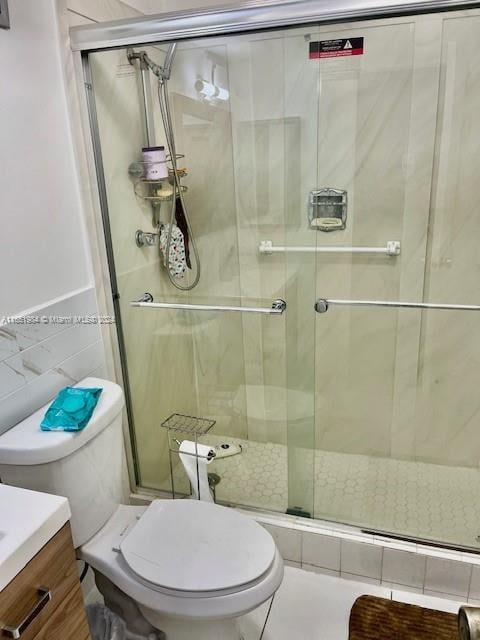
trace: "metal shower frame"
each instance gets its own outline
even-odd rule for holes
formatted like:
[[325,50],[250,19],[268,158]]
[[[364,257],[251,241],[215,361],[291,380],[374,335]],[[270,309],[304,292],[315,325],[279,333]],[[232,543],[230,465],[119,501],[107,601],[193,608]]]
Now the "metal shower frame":
[[240,32],[257,31],[311,23],[321,24],[363,19],[381,18],[480,7],[480,2],[468,0],[276,0],[271,0],[260,3],[252,1],[233,6],[162,14],[71,28],[71,45],[73,51],[89,52],[118,47],[149,44],[211,36],[225,36]]
[[[89,154],[94,160],[99,203],[102,219],[111,290],[111,304],[116,318],[118,343],[112,345],[117,363],[120,367],[124,385],[132,456],[128,456],[130,474],[136,488],[142,490],[140,476],[135,453],[136,448],[132,406],[120,312],[119,298],[109,218],[108,204],[95,102],[89,58],[89,53],[126,47],[158,44],[207,37],[221,37],[237,34],[313,24],[321,25],[371,19],[386,18],[479,8],[480,0],[266,0],[260,4],[252,0],[234,6],[168,13],[70,28],[70,41],[75,63],[80,71],[86,101],[84,114],[89,123],[91,138],[87,143]],[[454,549],[465,550],[461,547],[436,543],[440,546],[449,546]]]

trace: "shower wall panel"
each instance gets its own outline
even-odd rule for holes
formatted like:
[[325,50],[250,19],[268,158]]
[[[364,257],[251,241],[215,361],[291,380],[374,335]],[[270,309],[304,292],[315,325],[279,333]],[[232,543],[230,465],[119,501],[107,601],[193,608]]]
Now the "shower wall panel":
[[[185,312],[167,311],[163,314],[157,312],[130,307],[129,302],[149,290],[158,300],[171,294],[167,278],[158,276],[161,269],[159,254],[155,247],[138,248],[135,243],[135,233],[137,229],[152,231],[152,209],[148,203],[135,196],[128,168],[132,162],[141,159],[141,149],[144,143],[137,77],[123,50],[92,55],[92,67],[109,211],[109,216],[123,327],[133,411],[136,447],[141,484],[146,487],[160,487],[163,479],[168,478],[168,452],[165,430],[160,428],[160,422],[176,411],[197,416],[198,407],[194,366],[192,319]],[[152,47],[150,55],[162,55]],[[163,133],[158,125],[159,143]]]
[[[427,257],[426,298],[454,303],[478,304],[480,293],[479,283],[480,195],[479,185],[480,165],[480,52],[478,46],[480,16],[464,14],[443,20],[440,105],[435,153],[435,177],[432,190],[432,209]],[[453,312],[439,313],[428,312],[423,315],[417,396],[417,411],[415,425],[415,456],[442,464],[478,466],[480,459],[480,396],[478,392],[480,364],[480,326],[477,313]]]
[[[319,115],[319,184],[348,189],[348,228],[342,233],[319,234],[318,244],[337,244],[355,246],[384,246],[389,239],[403,242],[400,257],[377,255],[320,254],[317,260],[317,297],[382,300],[421,299],[429,199],[423,197],[432,165],[436,100],[434,96],[438,86],[438,58],[435,54],[435,38],[427,39],[423,19],[356,25],[322,32],[322,39],[346,38],[350,35],[364,36],[365,50],[364,56],[320,61],[321,93]],[[402,317],[396,310],[345,307],[317,317],[316,366],[316,428],[318,448],[338,452],[388,456],[392,453],[394,416],[404,395],[397,387],[406,371],[396,369],[399,350],[408,349],[414,360],[406,364],[416,366],[419,314]]]

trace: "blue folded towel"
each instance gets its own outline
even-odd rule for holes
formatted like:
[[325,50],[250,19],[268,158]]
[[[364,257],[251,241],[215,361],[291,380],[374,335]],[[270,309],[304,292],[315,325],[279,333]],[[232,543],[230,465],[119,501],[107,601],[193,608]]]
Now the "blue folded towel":
[[85,427],[90,419],[99,399],[103,388],[94,388],[66,387],[59,392],[59,393],[47,410],[40,426],[42,431],[80,431]]

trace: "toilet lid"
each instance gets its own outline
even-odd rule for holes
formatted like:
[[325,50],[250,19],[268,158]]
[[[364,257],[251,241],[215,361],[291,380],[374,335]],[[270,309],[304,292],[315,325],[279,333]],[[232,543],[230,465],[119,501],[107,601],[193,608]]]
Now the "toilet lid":
[[271,535],[254,520],[231,509],[210,503],[186,499],[182,500],[157,500],[151,503],[132,530],[126,534],[120,545],[121,552],[129,567],[140,577],[153,585],[174,590],[191,591],[213,591],[230,589],[253,582],[259,578],[270,568],[275,556],[275,545]]

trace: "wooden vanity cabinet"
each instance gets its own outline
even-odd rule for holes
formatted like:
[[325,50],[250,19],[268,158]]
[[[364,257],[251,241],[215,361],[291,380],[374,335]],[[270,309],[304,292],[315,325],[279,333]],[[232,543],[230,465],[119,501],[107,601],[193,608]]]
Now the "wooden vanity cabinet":
[[0,639],[37,640],[91,640],[76,563],[69,522],[37,553],[37,554],[9,584],[0,593]]

